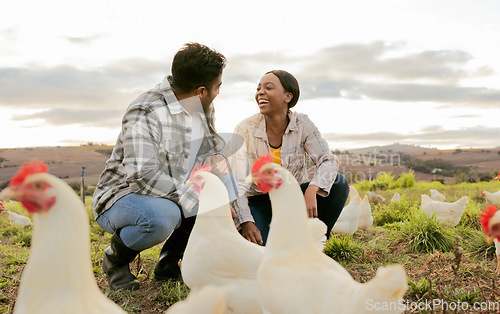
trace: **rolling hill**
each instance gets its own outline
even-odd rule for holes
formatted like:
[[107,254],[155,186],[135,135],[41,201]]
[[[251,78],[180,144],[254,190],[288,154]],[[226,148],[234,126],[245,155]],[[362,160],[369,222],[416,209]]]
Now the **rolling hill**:
[[85,167],[84,172],[85,184],[92,185],[96,184],[108,158],[106,154],[97,152],[102,150],[111,149],[111,146],[82,146],[80,147],[44,147],[26,148],[0,149],[0,183],[8,181],[18,170],[23,163],[33,159],[41,160],[47,163],[51,173],[63,179],[67,182],[80,182],[82,174],[82,167]]
[[[500,148],[484,149],[470,149],[442,150],[425,148],[411,145],[394,144],[387,146],[373,146],[361,149],[354,149],[338,155],[341,161],[340,172],[346,175],[351,174],[358,180],[374,178],[381,172],[391,172],[395,175],[410,170],[402,165],[400,153],[422,160],[440,159],[451,162],[458,167],[472,167],[476,172],[492,173],[500,170]],[[18,170],[20,165],[31,159],[37,159],[45,161],[50,166],[50,172],[68,182],[80,182],[82,173],[82,167],[85,167],[85,183],[89,185],[96,184],[111,150],[113,146],[87,145],[86,146],[64,147],[40,147],[28,148],[0,149],[0,184],[7,182]],[[429,174],[415,172],[415,177],[420,180],[448,179],[438,174]]]

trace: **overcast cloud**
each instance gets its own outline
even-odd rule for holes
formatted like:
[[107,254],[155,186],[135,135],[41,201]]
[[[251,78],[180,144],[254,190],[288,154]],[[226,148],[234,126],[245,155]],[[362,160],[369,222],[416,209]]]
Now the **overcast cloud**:
[[497,137],[500,132],[500,127],[478,127],[459,130],[447,130],[440,126],[429,126],[417,133],[403,134],[396,132],[377,132],[365,134],[322,134],[327,141],[336,142],[349,141],[356,142],[391,143],[397,142],[415,144],[427,143],[427,145],[435,146],[438,145],[452,145],[456,143],[462,143],[461,147],[500,147],[500,141],[492,141],[493,138]]
[[[291,57],[279,54],[266,53],[228,57],[228,69],[225,73],[223,93],[236,97],[243,97],[230,91],[240,83],[256,84],[258,76],[249,69],[260,68],[273,64],[301,66],[296,74],[301,84],[301,99],[328,98],[358,99],[365,97],[375,100],[384,100],[403,103],[430,102],[441,103],[445,106],[456,105],[478,107],[498,107],[500,103],[500,90],[481,87],[465,86],[461,83],[464,79],[491,75],[494,71],[486,66],[471,67],[467,64],[474,58],[469,53],[457,50],[406,52],[404,44],[378,41],[367,44],[345,44],[326,48],[311,55]],[[110,121],[108,117],[121,112],[134,98],[160,81],[163,76],[169,73],[170,61],[158,62],[142,59],[120,60],[97,69],[80,69],[71,65],[54,67],[32,66],[0,69],[0,105],[42,109],[46,111],[30,116],[18,116],[17,119],[45,119],[47,123],[55,125],[79,123],[103,126]],[[71,41],[80,44],[98,40],[97,36],[89,38],[66,38]]]
[[[440,104],[442,108],[457,106],[468,108],[500,108],[500,90],[466,85],[467,79],[487,77],[495,73],[488,65],[478,65],[473,62],[474,58],[468,51],[454,50],[444,50],[410,51],[403,42],[390,42],[376,41],[365,44],[343,44],[328,47],[307,55],[295,56],[269,52],[253,54],[228,56],[228,66],[224,74],[224,82],[221,96],[225,99],[252,99],[259,78],[265,71],[278,68],[285,69],[295,74],[301,84],[301,100],[332,99],[387,101],[409,106],[406,110],[413,110],[416,103],[427,102]],[[170,60],[158,61],[137,58],[117,61],[93,68],[81,68],[71,64],[53,67],[32,64],[24,66],[0,68],[0,107],[39,109],[36,113],[14,115],[12,121],[39,120],[41,124],[56,126],[73,125],[112,128],[119,126],[122,115],[130,102],[143,92],[159,83],[164,76],[170,73]],[[459,142],[466,146],[482,146],[482,138],[488,139],[483,145],[492,147],[492,137],[498,137],[500,128],[468,128],[460,130],[447,130],[440,127],[423,129],[420,133],[406,134],[385,131],[365,134],[336,135],[332,134],[325,135],[330,141],[357,141],[422,143],[448,145]],[[68,37],[62,38],[73,45],[91,45],[105,35],[96,35],[87,37]],[[15,41],[16,30],[2,30],[2,34],[8,40]],[[457,118],[474,118],[472,113],[457,115]]]

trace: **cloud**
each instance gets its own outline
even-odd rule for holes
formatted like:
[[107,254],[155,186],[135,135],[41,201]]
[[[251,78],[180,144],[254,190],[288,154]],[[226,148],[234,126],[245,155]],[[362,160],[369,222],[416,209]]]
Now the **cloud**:
[[500,90],[477,87],[464,87],[456,85],[439,85],[417,84],[370,84],[363,87],[358,93],[372,99],[376,99],[405,102],[433,102],[455,104],[478,107],[485,107],[498,108],[500,101]]
[[416,133],[409,133],[405,134],[393,132],[376,132],[364,134],[335,134],[329,133],[323,135],[326,140],[338,143],[347,142],[361,142],[366,143],[370,142],[379,145],[382,143],[388,144],[398,142],[403,143],[403,142],[415,144],[422,146],[427,146],[431,145],[440,146],[456,146],[458,142],[463,147],[480,147],[489,148],[498,147],[498,134],[500,134],[500,128],[490,127],[474,127],[455,130],[447,130],[440,126],[428,126]]
[[84,45],[90,45],[95,41],[104,37],[103,35],[96,35],[92,36],[79,37],[73,36],[67,36],[63,37],[64,39],[73,44]]
[[[454,82],[472,75],[465,68],[468,62],[473,59],[468,52],[457,50],[433,50],[417,52],[406,52],[404,44],[378,41],[367,44],[345,44],[326,48],[315,54],[310,63],[303,71],[326,77],[360,78],[373,77],[380,79],[409,80],[420,80],[425,79],[437,82]],[[483,68],[482,74],[486,73]]]
[[157,84],[164,76],[167,68],[164,63],[136,59],[117,62],[100,69],[81,69],[71,66],[45,67],[38,66],[29,68],[6,68],[0,69],[0,105],[5,106],[31,108],[64,108],[69,107],[82,109],[119,108],[126,106],[141,93]]
[[[301,99],[331,98],[344,99],[371,99],[405,103],[426,102],[436,102],[446,106],[455,105],[474,107],[497,108],[500,102],[500,90],[467,86],[461,82],[471,78],[490,75],[494,71],[483,65],[474,67],[469,64],[473,57],[468,52],[457,50],[431,50],[416,52],[410,51],[404,43],[376,42],[361,44],[346,44],[328,47],[310,55],[289,55],[278,53],[241,54],[228,57],[228,66],[224,74],[223,94],[219,97],[235,99],[251,99],[259,78],[267,71],[280,68],[290,71],[298,78],[301,86]],[[52,67],[41,66],[9,67],[0,68],[0,106],[20,108],[41,109],[45,111],[24,118],[40,118],[51,124],[75,123],[75,119],[82,119],[80,123],[106,126],[109,120],[107,114],[122,112],[139,95],[159,83],[170,71],[170,62],[149,60],[136,58],[117,61],[106,65],[90,69],[71,65]],[[100,35],[88,37],[65,37],[73,43],[88,44],[98,39]],[[85,111],[102,114],[93,121],[85,115]],[[16,34],[15,29],[4,30],[14,41]],[[72,113],[76,114],[74,118],[69,117]]]
[[[250,70],[269,63],[266,71],[279,65],[285,65],[285,69],[291,72],[299,79],[302,99],[331,98],[361,99],[363,98],[401,102],[433,102],[456,105],[493,108],[498,106],[500,101],[500,90],[481,87],[468,87],[460,82],[467,79],[490,76],[494,73],[493,69],[484,65],[474,66],[470,64],[474,57],[466,51],[458,50],[431,50],[416,52],[409,52],[405,44],[378,41],[365,44],[346,44],[329,47],[307,56],[293,56],[261,53],[252,55],[240,55],[230,58],[229,63],[235,63],[230,72],[242,80],[257,82],[258,78],[244,75]],[[295,72],[287,69],[290,67],[300,68]]]
[[75,124],[83,126],[104,126],[115,127],[120,124],[121,117],[125,110],[79,110],[59,108],[57,109],[51,109],[32,114],[22,115],[17,115],[13,116],[12,120],[19,121],[37,119],[42,119],[45,123],[56,126]]

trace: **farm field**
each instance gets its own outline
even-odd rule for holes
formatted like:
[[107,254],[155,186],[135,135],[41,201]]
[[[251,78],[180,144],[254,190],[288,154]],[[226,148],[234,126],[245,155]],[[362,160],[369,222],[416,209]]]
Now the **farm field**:
[[[441,302],[441,307],[435,306],[434,310],[444,309],[459,305],[471,312],[473,306],[491,306],[491,311],[485,310],[481,313],[498,313],[500,302],[500,290],[497,283],[495,250],[494,245],[487,245],[478,218],[479,211],[486,206],[480,194],[481,190],[493,192],[500,190],[500,182],[466,183],[455,185],[443,185],[438,182],[418,182],[407,188],[392,188],[374,191],[389,200],[396,191],[402,196],[401,202],[372,205],[374,225],[365,232],[358,231],[350,237],[333,236],[326,244],[324,252],[345,267],[356,281],[365,282],[373,278],[378,267],[396,263],[402,264],[406,270],[409,288],[405,295],[405,313],[419,312],[418,308],[434,302]],[[109,291],[101,267],[103,253],[109,242],[110,235],[105,233],[94,221],[91,209],[91,199],[87,198],[86,202],[91,230],[92,263],[96,280],[102,291],[129,313],[162,313],[172,304],[187,296],[189,289],[180,281],[176,282],[158,283],[152,281],[152,274],[161,245],[142,252],[140,257],[131,264],[131,268],[141,281],[141,288],[137,291]],[[12,313],[23,268],[29,256],[29,248],[32,228],[12,227],[5,216],[0,214],[0,313]],[[454,201],[465,195],[469,196],[469,203],[457,227],[445,228],[420,213],[420,194],[429,194],[429,189],[437,189],[447,197],[447,201]],[[5,203],[7,209],[21,214],[28,215],[18,202]],[[370,182],[362,182],[356,186],[361,195],[366,194]]]

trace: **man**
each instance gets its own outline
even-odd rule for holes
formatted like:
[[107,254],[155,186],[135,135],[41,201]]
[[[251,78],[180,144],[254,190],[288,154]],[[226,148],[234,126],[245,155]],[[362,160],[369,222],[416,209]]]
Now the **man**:
[[140,286],[137,279],[130,271],[129,264],[139,252],[167,240],[162,249],[154,272],[156,281],[179,277],[180,270],[177,264],[183,254],[196,215],[198,195],[192,187],[185,184],[194,165],[202,161],[214,164],[215,172],[223,176],[227,171],[217,160],[216,155],[223,145],[222,139],[215,133],[212,101],[218,95],[222,80],[222,74],[227,59],[218,52],[198,43],[190,43],[183,46],[175,55],[172,64],[172,75],[167,77],[157,86],[138,97],[128,108],[122,120],[122,128],[111,156],[107,162],[94,194],[93,209],[97,223],[106,231],[112,234],[110,246],[106,250],[102,267],[107,276],[110,289],[136,289]]

